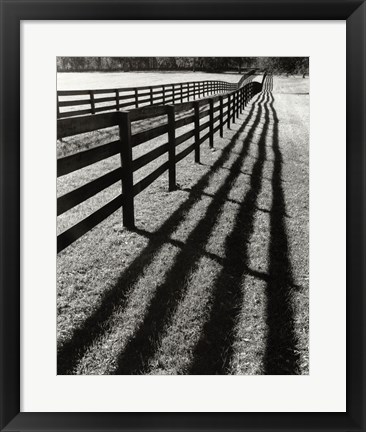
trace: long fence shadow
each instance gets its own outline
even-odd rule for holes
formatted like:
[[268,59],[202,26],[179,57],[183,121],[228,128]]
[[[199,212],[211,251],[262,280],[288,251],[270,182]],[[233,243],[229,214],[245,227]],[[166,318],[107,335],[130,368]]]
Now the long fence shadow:
[[240,154],[235,160],[223,184],[219,187],[207,208],[204,215],[199,221],[186,240],[185,245],[176,256],[173,264],[166,274],[164,283],[157,287],[156,292],[138,329],[118,358],[115,374],[137,374],[146,373],[149,361],[156,352],[156,341],[160,339],[170,322],[179,303],[185,294],[188,287],[186,280],[189,275],[194,272],[201,256],[201,251],[208,241],[231,189],[234,183],[240,175],[243,163],[248,153],[249,145],[262,117],[262,102],[259,106],[254,122],[249,129]]
[[253,231],[255,215],[257,208],[256,204],[262,185],[263,169],[266,158],[266,139],[269,127],[269,105],[268,78],[262,90],[265,96],[264,111],[264,124],[258,142],[258,151],[250,179],[249,189],[239,207],[234,226],[226,240],[225,249],[225,256],[220,273],[215,282],[213,289],[213,299],[209,317],[205,324],[199,341],[194,352],[189,374],[229,374],[229,367],[233,354],[234,329],[243,303],[243,293],[242,283],[248,269],[250,237]]
[[266,350],[264,358],[264,373],[274,375],[295,374],[299,373],[298,363],[299,355],[296,350],[297,342],[294,330],[294,316],[292,300],[292,293],[294,285],[291,262],[289,255],[289,247],[285,221],[286,213],[286,206],[284,193],[282,185],[282,172],[283,160],[279,145],[278,120],[277,114],[274,108],[274,99],[272,93],[269,106],[273,120],[272,148],[274,155],[272,182],[272,204],[270,214],[269,274],[267,286],[267,309],[266,313],[268,330],[266,344]]
[[[124,308],[130,291],[148,265],[153,261],[154,257],[164,245],[167,239],[184,220],[187,213],[200,198],[200,194],[208,185],[210,180],[218,169],[231,157],[231,151],[235,146],[240,135],[254,116],[256,109],[260,110],[260,96],[253,103],[249,112],[244,122],[207,173],[201,177],[193,187],[187,199],[179,207],[161,226],[154,234],[148,244],[125,271],[121,275],[113,287],[107,290],[95,311],[85,320],[81,326],[74,330],[71,338],[58,345],[57,360],[57,373],[61,375],[74,373],[74,369],[86,351],[96,339],[102,335],[108,326],[108,321],[113,313],[118,309]],[[124,367],[126,356],[121,356],[119,370],[137,370],[128,361]],[[142,329],[130,344],[129,353],[136,350],[131,348],[140,346]],[[199,236],[195,234],[190,241],[203,239],[203,234]],[[222,205],[221,200],[212,205],[218,208]],[[148,315],[146,322],[153,324],[153,319]],[[229,188],[230,180],[226,183],[225,190]],[[170,301],[164,296],[159,301]],[[146,352],[152,351],[147,343]],[[259,122],[260,116],[257,112],[256,121]],[[212,225],[215,221],[210,221],[207,226]],[[168,310],[172,308],[167,304]],[[190,260],[190,266],[194,265]],[[230,176],[233,180],[235,175]],[[142,327],[146,329],[146,324]]]

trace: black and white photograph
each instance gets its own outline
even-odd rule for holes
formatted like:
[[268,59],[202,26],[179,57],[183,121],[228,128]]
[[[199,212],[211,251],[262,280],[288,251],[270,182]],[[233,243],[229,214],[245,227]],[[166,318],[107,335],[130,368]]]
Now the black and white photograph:
[[310,94],[309,57],[57,57],[57,218],[57,375],[309,375],[309,102]]

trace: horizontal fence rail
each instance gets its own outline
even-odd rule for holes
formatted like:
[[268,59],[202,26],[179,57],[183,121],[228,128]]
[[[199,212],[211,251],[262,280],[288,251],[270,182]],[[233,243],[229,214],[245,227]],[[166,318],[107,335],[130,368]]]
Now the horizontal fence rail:
[[144,107],[142,106],[174,104],[186,102],[208,96],[214,94],[230,92],[240,88],[246,79],[254,74],[255,70],[252,70],[242,76],[238,83],[230,83],[223,81],[204,81],[186,82],[129,88],[104,89],[86,90],[61,90],[57,91],[57,118],[63,118],[93,114],[110,111],[116,111]]
[[[176,189],[176,169],[179,162],[193,152],[195,162],[200,163],[200,150],[202,143],[208,140],[210,148],[214,146],[214,136],[217,131],[223,137],[224,127],[230,128],[249,101],[262,90],[265,74],[261,83],[251,82],[231,92],[190,102],[160,106],[149,106],[128,111],[101,114],[78,118],[59,119],[57,126],[57,137],[64,138],[115,126],[119,128],[119,139],[108,143],[61,158],[57,159],[57,177],[64,176],[115,155],[120,155],[121,166],[84,185],[57,198],[57,216],[62,214],[120,181],[122,193],[84,219],[57,236],[57,252],[61,251],[85,234],[121,207],[123,212],[123,225],[127,228],[133,228],[135,224],[134,197],[143,191],[164,173],[168,171],[169,191]],[[168,156],[166,161],[162,163],[150,173],[134,184],[133,173],[164,155]],[[161,136],[167,136],[167,141],[133,159],[133,148]],[[154,125],[147,130],[135,133],[131,132],[134,123],[159,117],[159,123]],[[181,134],[179,128],[190,124],[193,128]],[[182,144],[193,138],[193,142],[183,149]]]

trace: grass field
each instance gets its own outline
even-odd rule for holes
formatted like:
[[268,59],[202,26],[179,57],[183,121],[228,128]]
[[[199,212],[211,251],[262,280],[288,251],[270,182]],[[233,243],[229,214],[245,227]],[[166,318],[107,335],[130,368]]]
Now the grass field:
[[192,81],[215,80],[220,80],[235,83],[239,81],[241,75],[233,73],[228,73],[222,74],[218,73],[192,72],[178,72],[97,72],[57,73],[57,90],[71,90],[75,89],[79,90],[92,89],[135,87],[185,82]]
[[[309,107],[309,79],[276,77],[268,80],[264,92],[256,96],[222,140],[215,135],[215,151],[210,150],[207,142],[202,145],[201,165],[193,163],[193,153],[177,165],[178,190],[169,193],[166,173],[136,198],[136,230],[128,231],[122,227],[121,209],[57,256],[58,374],[307,374],[309,370],[308,355],[308,175]],[[118,183],[58,218],[58,232],[61,232],[118,194],[121,187]],[[118,166],[120,158],[111,158],[58,180],[57,190],[60,195]],[[74,145],[75,150],[97,139],[99,145],[116,131],[110,130],[99,136],[86,136]],[[136,181],[157,166],[152,164],[136,173]],[[141,153],[163,141],[156,140],[135,149]]]

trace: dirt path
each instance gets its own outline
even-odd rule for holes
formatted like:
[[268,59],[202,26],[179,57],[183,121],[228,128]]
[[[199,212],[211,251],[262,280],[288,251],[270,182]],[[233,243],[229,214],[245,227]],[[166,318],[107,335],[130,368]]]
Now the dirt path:
[[177,169],[179,189],[168,194],[166,178],[162,178],[136,198],[137,228],[134,232],[123,230],[119,211],[58,256],[58,373],[82,374],[308,374],[308,128],[309,112],[308,79],[275,77],[267,79],[263,92],[256,96],[223,139],[215,137],[215,151],[208,150],[208,144],[202,149],[201,166],[192,162],[193,157],[182,160]]

